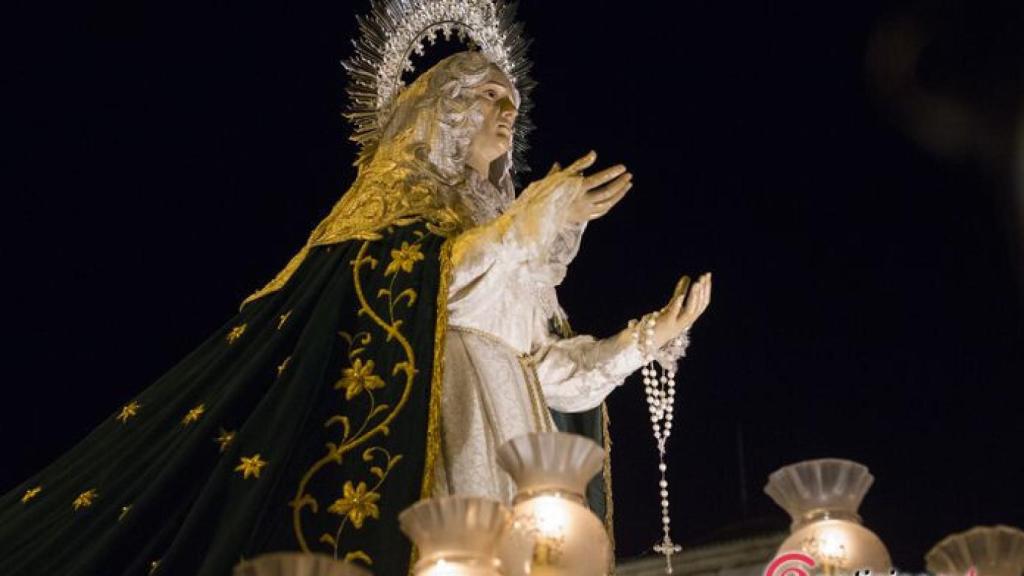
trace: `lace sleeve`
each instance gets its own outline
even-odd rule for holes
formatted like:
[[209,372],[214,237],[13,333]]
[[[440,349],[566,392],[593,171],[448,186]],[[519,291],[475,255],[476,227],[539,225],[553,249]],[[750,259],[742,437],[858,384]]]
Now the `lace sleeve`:
[[488,223],[469,229],[457,238],[453,247],[454,275],[450,289],[457,291],[495,267],[512,267],[526,263],[547,262],[554,258],[570,260],[577,250],[582,227],[567,224],[564,215],[569,204],[582,191],[582,179],[561,173],[556,173],[532,184],[509,206],[505,213]]
[[[600,405],[613,389],[622,384],[628,376],[643,366],[645,357],[639,345],[637,321],[631,321],[628,327],[614,337],[599,340],[587,335],[553,341],[533,354],[533,360],[541,386],[548,404],[553,409],[565,412],[579,412],[588,410]],[[689,342],[688,333],[684,332],[654,353],[654,359],[665,369],[675,369],[678,359],[684,356]]]
[[598,406],[614,388],[622,384],[629,375],[641,367],[643,356],[633,340],[630,331],[626,330],[611,338],[597,339],[586,335],[554,341],[533,354],[533,360],[542,389],[549,407],[564,412],[581,412]]

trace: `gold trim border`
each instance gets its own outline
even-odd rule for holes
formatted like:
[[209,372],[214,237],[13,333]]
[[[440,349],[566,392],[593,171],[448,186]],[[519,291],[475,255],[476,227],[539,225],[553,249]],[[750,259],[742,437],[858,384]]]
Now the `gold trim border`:
[[[429,401],[425,460],[421,486],[420,499],[430,498],[433,490],[435,465],[441,456],[441,399],[443,388],[445,343],[448,324],[447,309],[447,295],[453,267],[452,256],[452,238],[447,238],[441,248],[439,257],[440,263],[434,341],[434,350]],[[419,551],[414,544],[410,554],[408,573],[411,576],[419,557]]]
[[434,344],[434,352],[431,383],[427,431],[427,447],[425,465],[421,488],[421,498],[431,498],[434,481],[434,467],[441,454],[441,399],[443,387],[445,344],[447,328],[447,293],[452,271],[452,241],[448,238],[442,246],[440,253],[440,264]]

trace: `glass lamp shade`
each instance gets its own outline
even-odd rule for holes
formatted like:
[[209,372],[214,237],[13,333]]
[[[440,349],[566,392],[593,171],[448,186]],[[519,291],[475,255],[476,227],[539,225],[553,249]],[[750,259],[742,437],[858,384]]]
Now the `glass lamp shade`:
[[233,570],[233,576],[370,576],[371,573],[353,564],[336,560],[324,555],[293,552],[282,552],[261,555],[253,559],[244,561],[235,566]]
[[925,559],[928,571],[937,575],[964,576],[973,568],[977,576],[1020,576],[1024,570],[1024,532],[1016,528],[1005,526],[983,527],[979,526],[958,534],[950,535],[938,543],[926,554]]
[[491,499],[456,496],[449,496],[420,501],[398,515],[401,528],[417,547],[419,558],[413,569],[414,576],[501,576],[500,563],[497,557],[497,549],[501,537],[508,526],[511,514],[507,507]]
[[781,468],[770,475],[765,491],[777,504],[788,512],[792,519],[791,534],[780,546],[778,553],[799,552],[811,556],[815,561],[815,567],[811,571],[817,574],[851,574],[858,570],[869,570],[873,573],[887,574],[891,568],[891,559],[885,546],[875,534],[861,525],[861,519],[857,512],[864,496],[874,480],[866,467],[852,461],[837,459],[820,459],[802,462]]
[[503,540],[499,553],[506,576],[594,576],[607,574],[612,562],[610,542],[602,521],[586,507],[584,496],[587,483],[603,466],[604,452],[595,442],[581,436],[556,432],[531,434],[512,439],[498,449],[498,462],[516,481],[518,489],[514,504],[511,528]]

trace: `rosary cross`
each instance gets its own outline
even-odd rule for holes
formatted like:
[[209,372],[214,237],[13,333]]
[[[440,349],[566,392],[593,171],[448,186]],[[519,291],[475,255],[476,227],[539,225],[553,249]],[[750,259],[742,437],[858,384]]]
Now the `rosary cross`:
[[654,551],[660,554],[664,555],[666,563],[666,574],[673,574],[671,557],[674,555],[680,553],[682,549],[681,546],[673,543],[668,535],[666,535],[661,543],[656,544],[653,548]]

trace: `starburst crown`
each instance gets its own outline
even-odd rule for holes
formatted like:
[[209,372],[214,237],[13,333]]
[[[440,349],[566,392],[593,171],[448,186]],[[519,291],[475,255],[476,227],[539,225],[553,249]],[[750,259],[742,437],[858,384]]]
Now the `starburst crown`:
[[415,71],[411,59],[413,54],[424,56],[425,43],[435,44],[439,34],[449,41],[454,34],[472,49],[478,49],[507,75],[520,94],[521,100],[513,144],[514,166],[524,167],[522,156],[526,149],[525,137],[532,127],[526,116],[531,106],[528,94],[535,84],[528,76],[530,64],[525,55],[529,42],[524,38],[521,24],[514,20],[514,7],[501,0],[371,0],[370,14],[357,18],[361,35],[354,41],[355,53],[342,63],[350,76],[347,91],[351,100],[344,116],[355,126],[351,138],[364,150],[377,144],[382,130],[390,117],[396,97],[403,87],[402,73]]

